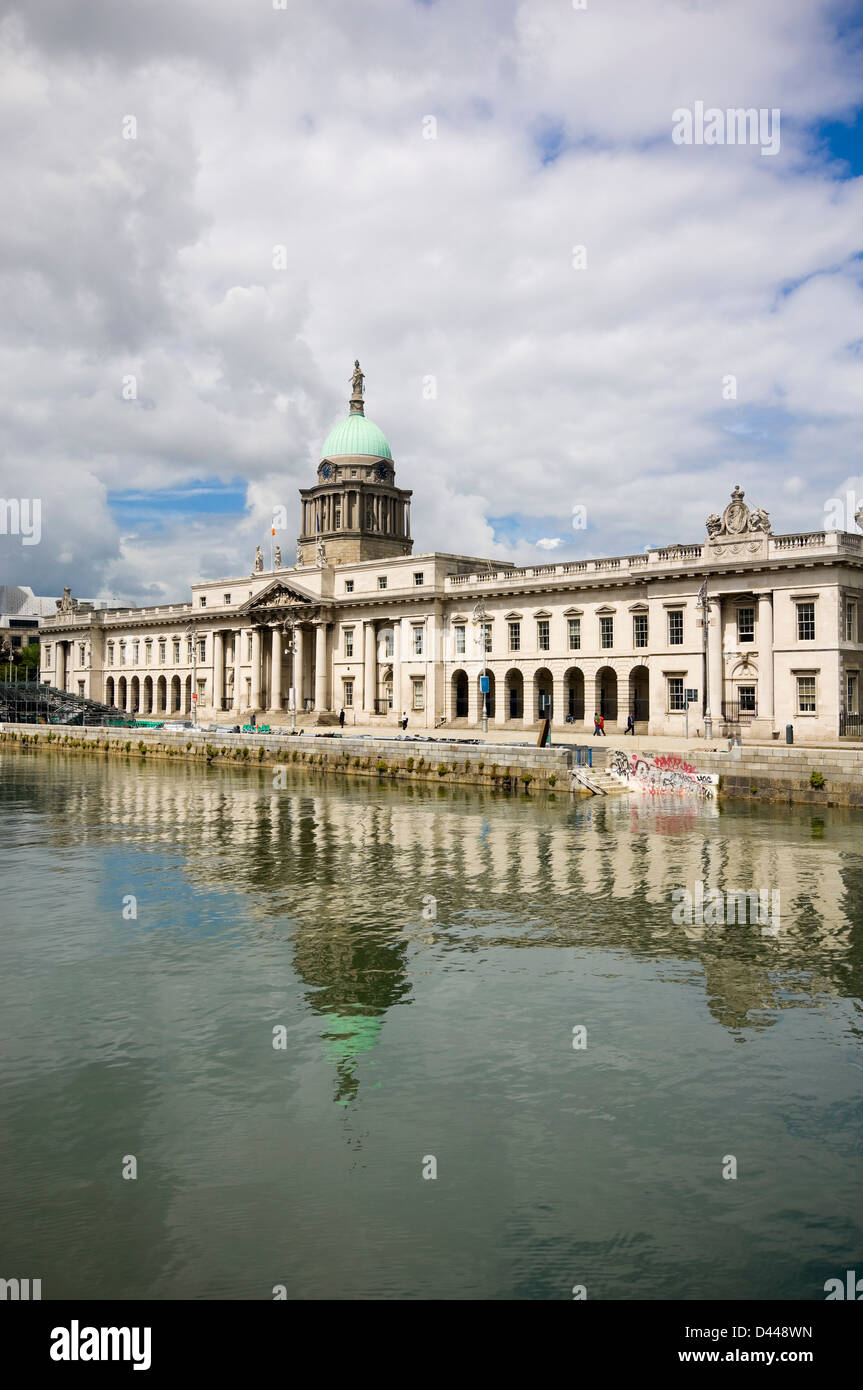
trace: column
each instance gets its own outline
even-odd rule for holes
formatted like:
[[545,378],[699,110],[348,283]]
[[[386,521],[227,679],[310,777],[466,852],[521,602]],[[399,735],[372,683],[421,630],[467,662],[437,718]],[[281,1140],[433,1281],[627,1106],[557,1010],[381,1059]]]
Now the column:
[[217,629],[213,634],[213,697],[212,701],[213,707],[217,712],[222,710],[224,690],[224,633]]
[[[58,641],[55,646],[55,667],[56,685],[61,691],[65,690],[66,678],[66,643]],[[117,648],[119,651],[119,643]]]
[[327,695],[327,668],[326,663],[327,631],[327,623],[319,620],[315,625],[316,632],[315,649],[315,710],[323,710],[328,708]]
[[301,712],[304,708],[303,698],[304,692],[304,653],[305,649],[304,640],[305,633],[303,627],[299,626],[295,629],[294,638],[293,669],[293,683],[295,691],[296,710]]
[[708,628],[708,639],[710,712],[714,722],[722,718],[722,704],[724,685],[724,664],[722,648],[722,597],[712,597],[710,604],[710,622]]
[[246,634],[239,628],[233,633],[234,650],[233,648],[234,676],[233,707],[235,711],[240,712],[243,707],[243,696],[241,675],[242,653],[243,641]]
[[255,627],[252,632],[251,692],[251,707],[256,711],[261,708],[261,657],[262,649],[260,628]]
[[282,709],[282,649],[283,635],[280,628],[276,626],[272,630],[271,669],[270,696],[270,713],[281,713]]
[[758,631],[759,677],[757,717],[772,722],[774,718],[774,691],[773,616],[772,593],[765,593],[758,596]]
[[377,673],[376,668],[377,655],[375,626],[373,622],[367,621],[364,626],[364,695],[363,706],[367,715],[373,714],[375,707],[375,697]]
[[392,663],[393,675],[393,712],[397,720],[401,718],[403,709],[409,711],[407,704],[403,703],[404,699],[402,688],[402,628],[401,619],[396,619],[393,623],[393,659]]

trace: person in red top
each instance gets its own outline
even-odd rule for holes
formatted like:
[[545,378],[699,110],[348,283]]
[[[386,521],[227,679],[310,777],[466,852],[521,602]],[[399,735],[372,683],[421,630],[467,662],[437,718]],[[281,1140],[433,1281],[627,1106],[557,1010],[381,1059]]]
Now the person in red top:
[[604,716],[600,713],[599,722],[600,732],[602,736],[605,736],[604,723]]

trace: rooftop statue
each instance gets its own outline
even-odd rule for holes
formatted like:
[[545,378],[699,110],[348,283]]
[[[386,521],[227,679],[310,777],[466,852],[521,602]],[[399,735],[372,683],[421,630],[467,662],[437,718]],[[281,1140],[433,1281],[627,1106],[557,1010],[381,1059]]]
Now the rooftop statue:
[[737,484],[732,492],[730,501],[721,516],[713,512],[706,520],[707,538],[714,539],[729,537],[741,537],[753,534],[771,535],[771,525],[768,512],[762,508],[752,510],[744,503],[744,491]]

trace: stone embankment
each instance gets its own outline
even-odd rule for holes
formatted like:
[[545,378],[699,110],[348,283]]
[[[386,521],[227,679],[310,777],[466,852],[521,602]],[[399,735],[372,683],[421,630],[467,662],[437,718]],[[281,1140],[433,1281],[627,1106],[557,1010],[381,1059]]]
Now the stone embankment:
[[238,766],[309,767],[317,771],[349,773],[354,775],[488,786],[508,791],[556,790],[570,792],[570,767],[576,757],[574,748],[539,748],[528,745],[467,744],[439,741],[431,742],[348,735],[340,737],[306,734],[232,734],[225,732],[170,732],[160,729],[117,729],[3,724],[0,728],[0,742],[38,749],[55,748],[84,754],[118,755]]
[[[592,768],[576,768],[578,748],[571,744],[542,749],[526,744],[466,743],[387,738],[349,734],[336,738],[309,733],[235,734],[224,732],[170,732],[159,729],[120,729],[0,724],[0,744],[84,753],[241,766],[298,767],[370,777],[485,786],[507,791],[563,791],[585,796],[613,792],[617,786],[606,770],[613,749],[592,745]],[[678,753],[702,774],[717,774],[716,796],[726,798],[863,808],[863,747],[836,748],[764,745],[690,750],[682,743]]]

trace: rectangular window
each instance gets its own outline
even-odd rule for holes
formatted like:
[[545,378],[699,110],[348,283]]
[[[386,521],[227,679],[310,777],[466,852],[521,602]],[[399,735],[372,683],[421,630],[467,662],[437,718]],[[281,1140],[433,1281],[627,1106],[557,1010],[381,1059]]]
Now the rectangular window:
[[856,621],[857,607],[856,602],[846,602],[845,615],[845,640],[849,642],[857,642],[856,631],[857,625]]
[[335,506],[334,511],[334,529],[341,529],[341,506]]
[[684,677],[668,677],[668,708],[669,712],[683,711],[685,708],[684,685]]
[[580,636],[580,618],[570,618],[568,621],[568,644],[569,650],[579,650],[581,645]]
[[613,617],[600,617],[600,644],[603,649],[613,648]]
[[424,572],[414,572],[414,582],[415,586],[422,586],[424,583]]
[[344,697],[343,700],[343,708],[349,708],[353,706],[353,701],[354,683],[352,679],[348,679],[343,682]]
[[385,590],[387,587],[387,576],[378,576],[378,590]]
[[223,602],[225,606],[229,606],[231,603],[231,594],[226,592],[223,596]]
[[150,665],[152,661],[152,639],[145,639],[145,665]]
[[816,676],[797,676],[797,706],[799,714],[816,713]]
[[[114,643],[108,643],[108,665],[114,667]],[[50,660],[50,647],[46,647],[46,664],[48,664]]]
[[198,658],[199,662],[204,663],[206,660],[206,639],[203,638],[198,640]]
[[756,710],[756,687],[753,685],[742,685],[738,687],[739,712],[741,715],[746,714],[755,714]]
[[201,608],[205,608],[207,604],[206,596],[199,596],[199,605]]
[[345,579],[345,593],[352,593],[354,590],[354,579]]
[[456,625],[454,628],[455,644],[455,655],[464,655],[466,649],[465,634],[466,630],[463,625]]
[[677,609],[673,609],[668,611],[668,639],[669,645],[682,645],[684,640],[683,627],[683,610]]
[[158,645],[159,655],[159,660],[160,664],[164,664],[166,660],[166,640],[160,640]]
[[139,665],[139,641],[135,640],[132,644],[132,661],[134,665]]
[[743,607],[737,609],[737,640],[739,644],[753,642],[755,637],[754,624],[755,611],[753,607]]
[[198,704],[204,704],[206,701],[206,679],[197,679]]
[[537,646],[540,651],[548,651],[550,648],[550,622],[547,620],[538,620],[537,625]]
[[424,680],[414,678],[412,681],[413,692],[412,707],[415,711],[420,711],[424,710]]
[[85,664],[85,644],[79,644],[79,665],[83,667]]
[[82,680],[78,680],[78,691],[79,697],[84,697],[85,693],[85,682]]
[[636,614],[633,618],[633,643],[635,648],[646,648],[648,645],[648,614]]
[[384,648],[385,658],[392,659],[394,655],[394,634],[391,630],[384,633]]
[[855,715],[859,713],[859,677],[857,672],[847,674],[847,682],[846,686],[847,692],[846,707],[847,713]]
[[120,664],[125,666],[126,662],[126,643],[123,641],[121,641],[120,646]]
[[516,621],[511,621],[508,625],[508,643],[510,652],[516,652],[520,650],[520,622]]
[[797,606],[797,630],[798,640],[815,640],[815,607],[814,602],[799,602]]
[[353,657],[354,653],[354,633],[353,629],[344,629],[344,655],[347,657]]
[[490,653],[492,649],[492,624],[489,622],[480,624],[480,651],[486,653]]
[[416,625],[413,629],[413,654],[416,656],[422,656],[423,652],[423,628]]
[[176,666],[180,664],[180,656],[181,644],[179,640],[175,639],[172,646],[173,654],[173,662]]

